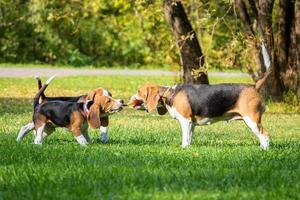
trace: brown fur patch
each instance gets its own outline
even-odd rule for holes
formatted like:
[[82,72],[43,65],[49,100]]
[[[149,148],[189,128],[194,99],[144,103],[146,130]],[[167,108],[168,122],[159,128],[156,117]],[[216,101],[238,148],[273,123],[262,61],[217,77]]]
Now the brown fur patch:
[[172,106],[176,108],[177,112],[178,112],[184,117],[191,120],[192,118],[192,110],[188,100],[187,96],[184,92],[180,91],[181,92],[178,92],[174,98]]
[[242,90],[240,94],[237,102],[233,109],[230,110],[226,113],[237,113],[243,117],[247,116],[251,118],[254,122],[259,123],[260,123],[261,119],[261,116],[263,111],[263,107],[262,103],[261,98],[257,90],[253,87],[249,87],[243,90]]
[[34,125],[36,130],[42,126],[44,124],[46,124],[47,120],[45,116],[39,113],[35,113],[35,117],[34,115],[35,121],[34,119],[35,123]]
[[73,133],[76,138],[78,136],[81,135],[81,130],[82,126],[85,121],[85,120],[82,115],[79,111],[76,111],[72,112],[72,113],[70,117],[70,125],[68,127]]

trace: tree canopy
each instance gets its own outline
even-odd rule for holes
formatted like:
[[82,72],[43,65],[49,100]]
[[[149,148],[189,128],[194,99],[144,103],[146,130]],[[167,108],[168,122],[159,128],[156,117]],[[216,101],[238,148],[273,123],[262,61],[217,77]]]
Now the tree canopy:
[[[175,42],[165,19],[161,1],[154,1],[150,4],[146,1],[137,1],[116,0],[112,1],[98,0],[74,0],[70,1],[52,0],[3,0],[0,4],[0,62],[31,62],[57,64],[108,66],[151,65],[171,65],[178,66],[179,60]],[[187,14],[198,36],[206,58],[206,66],[223,67],[238,67],[249,61],[245,55],[245,44],[239,31],[241,27],[230,1],[204,0],[200,1],[192,0],[184,3]]]

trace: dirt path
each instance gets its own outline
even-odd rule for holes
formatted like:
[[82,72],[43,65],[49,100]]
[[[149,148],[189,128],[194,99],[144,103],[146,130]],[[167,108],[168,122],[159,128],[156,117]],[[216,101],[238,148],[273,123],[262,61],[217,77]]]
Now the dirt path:
[[[97,75],[95,76],[104,75],[133,75],[154,76],[159,76],[163,75],[168,76],[174,76],[178,73],[175,72],[158,70],[139,70],[117,69],[70,69],[48,68],[15,68],[9,67],[11,68],[0,67],[0,77],[31,77],[35,75],[42,76],[48,76],[56,74],[58,76],[65,76],[88,75]],[[247,77],[248,75],[244,73],[232,72],[212,72],[208,74],[211,76],[234,77]]]

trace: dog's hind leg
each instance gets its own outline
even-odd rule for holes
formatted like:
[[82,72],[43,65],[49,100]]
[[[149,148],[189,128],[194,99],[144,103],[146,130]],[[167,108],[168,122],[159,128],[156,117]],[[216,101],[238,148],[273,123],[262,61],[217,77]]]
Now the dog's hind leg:
[[34,124],[35,123],[31,122],[26,125],[22,126],[20,130],[16,139],[17,142],[18,140],[18,142],[22,140],[24,136],[25,137],[31,130],[34,130]]
[[35,136],[34,143],[37,144],[41,145],[42,143],[44,129],[46,124],[44,123],[39,126],[36,126],[35,129]]
[[253,118],[253,117],[246,116],[242,118],[246,124],[251,130],[258,138],[259,139],[261,148],[265,150],[268,149],[269,145],[269,137],[267,132],[265,131],[260,122],[260,119]]
[[55,127],[50,123],[47,123],[44,130],[42,136],[44,141],[44,139],[45,139],[55,131]]

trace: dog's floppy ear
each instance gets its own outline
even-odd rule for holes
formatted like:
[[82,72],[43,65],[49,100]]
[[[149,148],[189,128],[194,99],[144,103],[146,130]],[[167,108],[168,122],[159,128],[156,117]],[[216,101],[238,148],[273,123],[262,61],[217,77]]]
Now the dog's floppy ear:
[[98,104],[94,103],[90,106],[89,112],[88,121],[90,127],[93,128],[99,128],[101,124],[100,119],[100,108]]
[[150,112],[156,108],[158,104],[158,102],[160,98],[160,97],[157,91],[152,87],[148,88],[147,89],[147,95],[145,100],[147,105],[147,109],[149,113]]
[[95,91],[93,91],[89,92],[89,94],[87,96],[87,100],[94,100],[96,93]]
[[[165,106],[164,104],[163,106],[163,102],[161,102],[161,106],[157,107],[157,112],[158,110],[159,115],[163,115],[167,113],[168,110],[167,109]],[[160,101],[162,101],[161,99]]]

